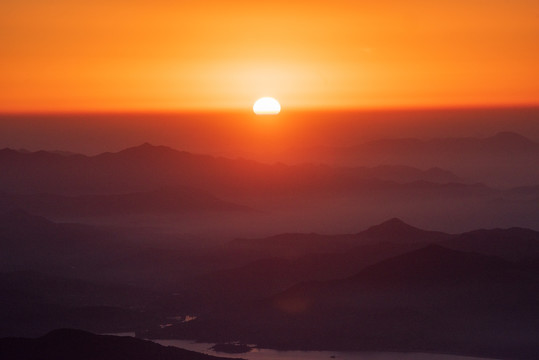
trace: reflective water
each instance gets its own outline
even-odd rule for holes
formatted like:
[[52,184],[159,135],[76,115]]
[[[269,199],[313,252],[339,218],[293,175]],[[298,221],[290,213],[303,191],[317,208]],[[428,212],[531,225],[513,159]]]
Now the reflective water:
[[[210,355],[233,358],[241,358],[249,360],[326,360],[334,359],[339,360],[495,360],[492,359],[442,354],[414,353],[380,352],[348,352],[326,351],[280,351],[268,349],[253,349],[250,353],[236,354],[219,353],[209,349],[215,344],[207,343],[199,343],[188,340],[178,340],[162,339],[151,341],[167,346],[173,346]],[[114,335],[133,336],[133,333],[123,333]]]

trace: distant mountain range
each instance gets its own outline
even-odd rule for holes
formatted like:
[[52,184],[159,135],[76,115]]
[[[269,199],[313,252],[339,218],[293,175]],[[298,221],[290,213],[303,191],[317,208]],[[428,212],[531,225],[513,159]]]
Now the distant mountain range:
[[449,234],[441,232],[423,230],[409,225],[398,219],[391,219],[356,234],[333,235],[305,234],[284,234],[262,239],[241,239],[232,241],[218,250],[223,257],[243,259],[244,264],[238,267],[218,270],[196,277],[187,285],[193,298],[192,303],[197,304],[196,311],[201,311],[250,301],[274,294],[298,283],[306,281],[327,280],[350,276],[373,264],[432,244],[462,251],[470,251],[487,256],[494,255],[507,261],[519,261],[532,264],[539,261],[539,232],[521,228],[480,230],[459,234]]
[[449,248],[465,251],[470,251],[497,256],[511,260],[522,260],[539,257],[539,231],[521,228],[478,230],[457,234],[423,230],[407,224],[398,218],[394,218],[355,234],[333,235],[307,234],[283,234],[261,239],[237,239],[230,242],[228,247],[237,251],[244,251],[254,255],[261,255],[285,258],[296,258],[310,254],[351,252],[358,251],[369,246],[385,244],[418,244],[437,243]]
[[80,217],[96,216],[105,217],[110,215],[179,213],[194,212],[223,212],[232,211],[247,212],[252,210],[246,207],[224,201],[197,189],[178,187],[174,189],[165,189],[153,191],[121,194],[85,195],[72,196],[49,194],[12,194],[0,193],[0,206],[6,209],[15,209],[20,208],[35,214],[59,216]]
[[[22,152],[8,149],[0,150],[0,176],[0,211],[19,208],[61,221],[82,221],[86,217],[100,217],[111,223],[125,226],[141,219],[147,221],[147,226],[165,226],[201,236],[239,236],[238,231],[256,230],[259,234],[295,228],[299,222],[320,224],[316,231],[334,232],[340,222],[348,232],[358,217],[366,224],[393,216],[413,215],[413,220],[429,218],[429,222],[449,230],[493,225],[534,227],[537,223],[539,187],[531,186],[502,190],[479,183],[462,182],[459,176],[433,165],[419,164],[422,169],[399,165],[346,167],[308,164],[295,165],[275,164],[271,165],[243,159],[230,159],[194,154],[165,147],[144,144],[118,152],[89,156],[45,152]],[[520,170],[505,167],[521,164],[511,157],[500,162],[490,160],[471,166],[479,171],[486,165],[503,172],[516,182],[533,173],[537,167],[528,163]],[[454,161],[464,165],[471,157],[465,156]],[[162,214],[177,214],[175,218],[164,218]],[[437,156],[428,149],[424,156]],[[157,224],[157,214],[160,220],[169,224]],[[143,218],[133,219],[137,215],[150,215]],[[301,220],[291,221],[301,213]]]
[[72,223],[57,223],[40,216],[33,215],[21,210],[0,213],[0,272],[9,272],[32,271],[66,278],[79,277],[93,281],[126,283],[162,286],[173,278],[175,282],[184,277],[196,274],[213,262],[226,261],[209,256],[201,255],[199,247],[203,249],[208,245],[203,244],[196,246],[178,236],[171,236],[154,231],[137,229],[120,229]]
[[224,193],[251,192],[256,189],[279,190],[328,186],[330,181],[337,179],[345,184],[367,179],[374,179],[399,182],[428,181],[446,183],[459,181],[458,177],[446,171],[436,168],[424,171],[404,166],[387,166],[371,168],[336,168],[310,165],[288,166],[281,164],[269,165],[241,159],[235,160],[194,154],[165,147],[144,144],[115,153],[106,153],[91,157],[80,155],[63,155],[44,151],[29,153],[6,149],[0,150],[0,168],[10,169],[0,174],[0,189],[12,193],[46,193],[61,194],[126,193],[152,191],[161,188],[175,188],[183,186],[207,190],[212,193]]
[[228,244],[229,248],[239,251],[246,251],[275,257],[294,258],[309,254],[350,251],[353,247],[385,243],[418,243],[439,242],[450,239],[455,236],[441,232],[422,230],[407,224],[398,218],[394,218],[374,226],[356,234],[334,235],[306,234],[283,234],[261,239],[236,239]]
[[105,357],[143,359],[211,359],[204,355],[165,347],[135,339],[95,335],[75,330],[58,330],[43,336],[56,328],[79,328],[98,333],[135,331],[139,337],[195,339],[221,343],[236,342],[284,350],[351,350],[448,353],[504,359],[533,360],[539,353],[539,143],[515,133],[503,132],[487,138],[381,139],[349,147],[298,148],[283,156],[283,163],[267,163],[190,153],[147,143],[120,151],[91,156],[62,152],[0,150],[0,336],[42,336],[34,339],[0,339],[0,358],[33,359],[47,358],[90,359]]
[[539,171],[536,165],[539,161],[539,143],[518,134],[510,132],[501,132],[491,137],[485,138],[444,138],[425,140],[414,138],[401,138],[375,140],[351,147],[330,147],[294,148],[282,157],[298,162],[310,162],[346,166],[404,165],[423,169],[431,167],[439,167],[450,171],[471,181],[484,182],[490,185],[503,186],[531,185],[539,183]]

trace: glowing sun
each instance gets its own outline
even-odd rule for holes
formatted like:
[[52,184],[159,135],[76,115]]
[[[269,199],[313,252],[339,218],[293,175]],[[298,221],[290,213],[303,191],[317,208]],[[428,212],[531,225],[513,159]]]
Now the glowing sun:
[[253,110],[255,114],[260,115],[274,115],[279,114],[281,110],[281,106],[277,100],[271,97],[262,97],[255,102],[253,106]]

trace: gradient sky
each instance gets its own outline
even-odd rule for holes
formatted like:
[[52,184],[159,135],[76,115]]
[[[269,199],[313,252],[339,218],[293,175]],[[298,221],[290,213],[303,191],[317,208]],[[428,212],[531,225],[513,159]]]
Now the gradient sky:
[[347,1],[246,1],[101,0],[89,1],[59,0],[3,0],[0,5],[0,112],[20,111],[199,110],[248,109],[259,96],[275,96],[286,108],[338,108],[461,106],[539,104],[539,2],[535,0]]

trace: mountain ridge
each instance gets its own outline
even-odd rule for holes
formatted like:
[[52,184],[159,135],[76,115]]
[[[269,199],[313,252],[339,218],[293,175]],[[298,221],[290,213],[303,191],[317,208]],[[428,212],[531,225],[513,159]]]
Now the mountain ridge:
[[93,360],[97,359],[104,360],[130,359],[137,360],[217,360],[226,358],[207,355],[169,346],[162,346],[150,341],[126,337],[106,335],[96,335],[82,330],[66,329],[59,329],[50,332],[42,337],[33,339],[21,338],[0,338],[0,355],[7,359],[30,360],[37,359],[78,360]]

